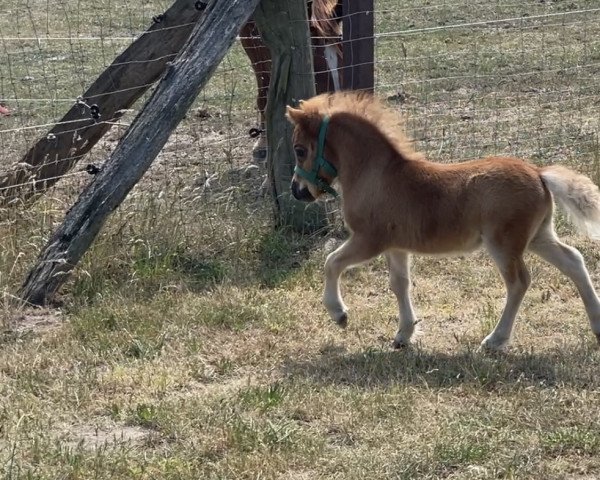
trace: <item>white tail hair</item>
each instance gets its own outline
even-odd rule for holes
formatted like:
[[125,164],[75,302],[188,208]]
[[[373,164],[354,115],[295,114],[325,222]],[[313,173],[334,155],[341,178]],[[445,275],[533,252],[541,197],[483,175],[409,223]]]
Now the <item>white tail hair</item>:
[[556,165],[540,168],[540,175],[544,183],[552,194],[555,200],[569,215],[570,220],[584,233],[595,239],[600,239],[600,191],[597,185],[589,178],[565,167]]

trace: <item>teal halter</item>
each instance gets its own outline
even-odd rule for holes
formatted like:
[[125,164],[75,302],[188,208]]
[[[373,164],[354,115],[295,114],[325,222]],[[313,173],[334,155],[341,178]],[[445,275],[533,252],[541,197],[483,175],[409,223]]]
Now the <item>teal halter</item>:
[[324,147],[326,134],[330,118],[326,115],[322,120],[320,127],[318,139],[318,143],[316,155],[311,171],[307,171],[296,165],[294,170],[296,174],[302,177],[323,191],[329,193],[335,197],[339,194],[323,179],[318,174],[321,168],[330,176],[334,179],[337,175],[337,169],[329,162],[324,157]]

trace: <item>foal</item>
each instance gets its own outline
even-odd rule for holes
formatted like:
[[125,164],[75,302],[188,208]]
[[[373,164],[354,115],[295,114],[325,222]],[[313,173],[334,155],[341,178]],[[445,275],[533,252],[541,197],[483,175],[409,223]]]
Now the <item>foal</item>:
[[524,251],[530,250],[555,266],[574,282],[582,298],[594,334],[600,343],[600,302],[592,285],[581,254],[558,239],[553,227],[553,198],[567,210],[580,229],[594,237],[600,236],[600,191],[590,179],[561,166],[538,167],[518,159],[497,157],[454,164],[439,164],[428,161],[413,149],[403,134],[398,118],[369,95],[349,92],[318,95],[302,103],[298,109],[287,107],[287,116],[294,125],[294,143],[296,166],[291,186],[293,194],[298,200],[313,201],[327,192],[336,194],[331,185],[336,179],[343,194],[343,216],[352,236],[328,257],[325,264],[325,287],[323,301],[333,320],[343,327],[347,322],[347,309],[340,295],[339,279],[344,270],[383,253],[389,263],[391,288],[399,303],[399,328],[394,341],[395,348],[408,344],[415,328],[416,318],[410,298],[409,257],[411,253],[436,254],[472,251],[483,245],[494,260],[505,282],[507,293],[504,309],[495,328],[482,342],[482,348],[501,351],[509,342],[515,317],[531,279],[523,260]]

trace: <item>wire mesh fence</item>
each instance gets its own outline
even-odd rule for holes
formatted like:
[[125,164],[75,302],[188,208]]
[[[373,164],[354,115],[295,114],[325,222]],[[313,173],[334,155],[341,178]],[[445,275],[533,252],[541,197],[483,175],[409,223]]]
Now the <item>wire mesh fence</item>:
[[[378,0],[375,4],[375,56],[376,92],[408,115],[411,135],[419,142],[419,147],[441,160],[470,158],[488,154],[522,155],[543,162],[571,160],[588,166],[595,157],[598,143],[598,70],[600,66],[599,8],[595,1],[454,2]],[[0,101],[5,112],[0,119],[0,168],[11,167],[34,142],[50,128],[102,70],[168,6],[161,2],[148,2],[140,6],[125,0],[109,0],[87,4],[52,0],[21,2],[14,0],[0,6]],[[197,110],[177,133],[186,136],[182,146],[202,157],[203,148],[217,140],[220,149],[228,145],[227,160],[245,163],[250,142],[245,132],[259,120],[255,109],[256,91],[250,63],[239,46],[233,50],[197,103]],[[96,162],[106,155],[106,142],[89,158]],[[115,124],[115,131],[121,131],[132,118],[134,111]],[[212,162],[220,163],[211,152]],[[166,34],[160,30],[152,35]]]
[[[0,6],[0,101],[4,112],[0,118],[0,170],[12,169],[39,137],[43,137],[70,107],[78,102],[88,86],[132,41],[142,35],[168,5],[163,2],[150,2],[138,7],[127,1],[103,1],[85,5],[80,2],[9,2]],[[176,169],[181,162],[203,164],[202,174],[226,166],[244,163],[251,143],[246,131],[257,122],[254,107],[256,91],[249,62],[238,46],[228,56],[215,75],[209,87],[200,95],[193,110],[165,150],[163,157],[168,158],[169,167]],[[107,124],[113,128],[83,161],[87,163],[102,165],[147,95],[120,118],[101,118],[100,122]],[[87,175],[83,165],[68,174],[70,178],[79,176],[85,182]],[[151,33],[160,42],[160,36],[170,34],[160,28]],[[80,125],[75,121],[71,132],[76,136]],[[142,72],[146,62],[136,62]],[[106,95],[118,93],[116,89],[107,91]],[[56,160],[70,162],[73,157]]]
[[[113,217],[81,267],[82,279],[100,276],[83,272],[115,271],[139,256],[157,258],[164,252],[171,252],[181,244],[204,251],[207,256],[225,244],[233,244],[238,234],[232,226],[246,215],[244,207],[256,212],[262,199],[252,192],[260,190],[264,167],[250,163],[253,140],[247,131],[257,123],[255,82],[249,60],[237,44],[227,56],[178,129],[166,145],[152,168]],[[43,138],[73,105],[77,104],[88,87],[108,65],[152,24],[171,3],[155,1],[137,5],[126,0],[107,0],[92,3],[73,1],[37,1],[23,2],[10,0],[0,5],[0,172],[13,170],[39,138]],[[152,88],[120,118],[100,117],[99,122],[107,123],[111,128],[87,155],[81,158],[66,157],[55,161],[80,162],[30,208],[22,208],[17,204],[0,207],[0,290],[9,295],[15,291],[42,247],[84,187],[93,178],[86,169],[90,164],[100,169],[151,92]],[[140,72],[148,67],[148,63],[138,61]],[[157,28],[156,37],[171,33]],[[74,136],[78,125],[66,126]]]
[[[499,2],[455,0],[375,0],[375,92],[407,117],[407,131],[430,158],[441,161],[454,161],[496,154],[521,156],[539,163],[569,163],[598,180],[600,36],[600,8],[595,0]],[[154,0],[141,4],[125,0],[83,2],[76,0],[4,0],[0,8],[0,171],[13,168],[40,136],[44,136],[68,108],[76,103],[90,83],[133,41],[169,6],[167,2]],[[129,202],[129,208],[135,210],[136,196],[179,198],[178,210],[212,208],[220,212],[250,204],[268,212],[268,200],[255,200],[264,176],[264,166],[251,163],[252,140],[247,130],[259,124],[256,82],[250,61],[239,44],[232,49]],[[61,212],[71,204],[90,177],[84,166],[103,164],[148,94],[119,119],[102,118],[112,129],[45,199],[44,208]],[[160,28],[153,35],[170,35]]]
[[521,156],[540,163],[570,163],[598,179],[597,172],[600,91],[598,81],[600,62],[599,26],[600,12],[597,2],[528,1],[520,2],[404,2],[400,7],[397,2],[380,0],[378,16],[376,67],[378,92],[407,113],[412,135],[429,155],[444,162],[494,154]]

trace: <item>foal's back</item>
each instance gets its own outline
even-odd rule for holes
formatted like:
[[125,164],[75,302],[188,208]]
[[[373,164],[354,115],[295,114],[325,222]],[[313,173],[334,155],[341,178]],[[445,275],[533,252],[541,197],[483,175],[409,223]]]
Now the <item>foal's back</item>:
[[372,228],[382,240],[389,242],[390,246],[422,253],[444,253],[466,251],[476,248],[486,236],[495,243],[511,241],[517,249],[524,249],[545,217],[552,212],[552,197],[541,179],[537,167],[520,160],[511,158],[494,157],[481,160],[452,164],[439,164],[426,161],[411,161],[398,163],[383,173],[381,183],[373,189],[374,204],[379,204],[380,215],[371,216],[374,220]]

